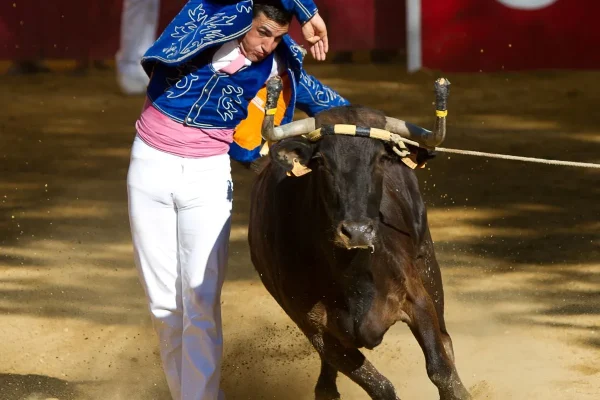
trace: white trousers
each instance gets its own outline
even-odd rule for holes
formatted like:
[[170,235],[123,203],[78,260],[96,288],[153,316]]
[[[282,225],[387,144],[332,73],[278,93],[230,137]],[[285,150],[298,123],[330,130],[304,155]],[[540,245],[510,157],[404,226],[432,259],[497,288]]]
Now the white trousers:
[[219,390],[222,350],[222,337],[220,295],[226,269],[232,205],[232,184],[229,155],[224,155],[195,159],[183,158],[156,150],[136,137],[133,144],[127,180],[130,222],[136,265],[147,296],[154,326],[159,338],[161,359],[173,400],[213,400],[225,398]]
[[139,94],[144,93],[149,80],[140,63],[144,54],[150,47],[156,39],[159,18],[160,4],[159,0],[124,0],[121,21],[120,45],[119,50],[116,55],[117,79],[122,91],[126,94]]

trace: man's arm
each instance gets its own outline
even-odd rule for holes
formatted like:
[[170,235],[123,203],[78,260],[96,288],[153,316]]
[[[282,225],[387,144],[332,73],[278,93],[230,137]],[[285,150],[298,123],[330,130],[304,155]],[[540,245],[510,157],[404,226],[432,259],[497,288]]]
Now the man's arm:
[[310,45],[310,50],[313,57],[317,60],[322,61],[326,59],[326,55],[329,49],[326,25],[319,13],[315,3],[311,0],[280,0],[283,7],[290,12],[294,13],[302,27],[302,33],[304,38]]
[[[312,18],[318,11],[317,7],[313,0],[278,0],[283,8],[287,11],[294,14],[300,23],[302,25]],[[224,5],[237,4],[244,7],[252,5],[255,1],[251,0],[205,0],[210,3],[215,3]],[[201,3],[203,1],[194,1],[197,3]]]
[[297,87],[296,100],[296,107],[311,116],[333,107],[348,105],[351,103],[338,93],[329,87],[325,85],[313,76],[307,74],[305,70],[301,70],[300,82]]
[[318,11],[318,10],[315,4],[312,0],[280,0],[283,7],[288,11],[294,13],[294,14],[300,23],[302,25],[312,18]]

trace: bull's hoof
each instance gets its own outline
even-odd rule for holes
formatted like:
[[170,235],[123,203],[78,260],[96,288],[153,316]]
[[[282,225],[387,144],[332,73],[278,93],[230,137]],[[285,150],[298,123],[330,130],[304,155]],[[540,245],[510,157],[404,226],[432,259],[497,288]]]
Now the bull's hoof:
[[339,394],[337,393],[335,394],[328,395],[326,394],[316,394],[315,396],[315,400],[341,400],[341,398]]
[[341,397],[336,388],[330,387],[323,387],[317,386],[315,389],[315,400],[341,400]]
[[472,400],[472,396],[470,394],[462,384],[458,383],[453,385],[449,390],[442,392],[440,390],[440,400]]
[[467,392],[466,396],[459,397],[455,396],[449,396],[451,397],[445,396],[440,396],[440,400],[473,400],[473,398]]

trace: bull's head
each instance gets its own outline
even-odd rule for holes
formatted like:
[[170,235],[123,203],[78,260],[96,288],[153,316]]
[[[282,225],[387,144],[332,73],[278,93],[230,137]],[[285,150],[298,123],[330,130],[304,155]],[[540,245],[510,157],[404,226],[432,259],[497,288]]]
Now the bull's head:
[[[268,83],[267,107],[262,132],[265,139],[276,142],[270,149],[271,159],[296,179],[310,179],[320,204],[334,231],[333,240],[337,246],[348,249],[374,249],[376,239],[384,172],[389,163],[399,161],[398,154],[389,143],[363,136],[369,136],[368,128],[354,129],[352,138],[335,135],[330,124],[346,124],[343,129],[356,125],[382,129],[415,141],[426,148],[432,148],[441,143],[445,135],[446,108],[449,81],[443,79],[436,81],[436,120],[433,132],[385,115],[377,111],[359,107],[342,107],[328,110],[313,118],[306,118],[277,128],[273,128],[273,118],[268,111],[276,104],[281,85],[275,80]],[[317,127],[329,126],[327,135],[310,135]],[[299,177],[309,172],[310,176],[303,178]]]
[[385,148],[382,142],[366,138],[351,138],[336,136],[328,136],[317,142],[312,142],[304,138],[290,138],[277,143],[270,148],[271,159],[289,172],[299,164],[311,169],[310,175],[303,178],[295,177],[289,179],[310,179],[313,191],[333,230],[333,241],[337,246],[348,249],[362,248],[373,249],[377,233],[376,230],[382,194],[383,172],[387,161],[395,155]]

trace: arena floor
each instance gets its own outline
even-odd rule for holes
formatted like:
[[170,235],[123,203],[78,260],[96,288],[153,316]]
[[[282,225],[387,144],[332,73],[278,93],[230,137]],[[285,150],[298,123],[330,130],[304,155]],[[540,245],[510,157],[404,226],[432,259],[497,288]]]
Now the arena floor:
[[[157,345],[134,268],[127,216],[125,177],[135,121],[144,99],[120,97],[111,70],[75,78],[64,73],[0,79],[0,400],[84,399],[141,400],[168,398],[157,355]],[[574,400],[599,399],[600,391],[600,171],[441,154],[418,173],[445,282],[448,327],[454,341],[459,373],[477,399]],[[575,161],[600,162],[600,72],[548,72],[515,74],[454,74],[447,76],[452,83],[448,137],[443,146]],[[235,165],[234,218],[230,264],[222,298],[225,338],[223,385],[229,399],[311,399],[319,368],[317,354],[263,288],[250,263],[246,239],[246,227],[253,172]],[[405,74],[401,66],[346,65],[309,65],[309,70],[354,102],[382,109],[390,115],[431,126],[434,73]],[[406,326],[399,323],[388,332],[382,345],[366,355],[394,383],[402,399],[437,399],[437,391],[427,378],[422,352]],[[343,376],[339,384],[343,399],[365,399],[367,394]]]

